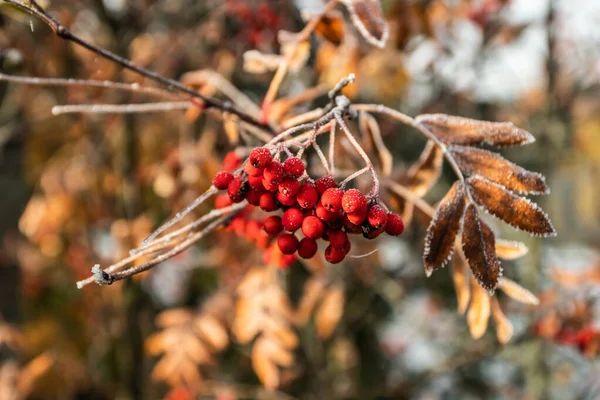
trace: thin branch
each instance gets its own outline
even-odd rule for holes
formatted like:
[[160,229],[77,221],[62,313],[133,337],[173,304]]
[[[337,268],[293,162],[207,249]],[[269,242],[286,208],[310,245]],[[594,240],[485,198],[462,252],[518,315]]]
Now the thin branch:
[[161,75],[137,65],[125,58],[90,43],[72,33],[51,16],[34,0],[28,0],[29,4],[16,0],[5,0],[5,2],[14,6],[38,18],[51,28],[57,36],[64,39],[72,42],[93,52],[94,53],[138,74],[166,86],[167,90],[180,92],[201,100],[204,103],[200,106],[205,109],[214,108],[227,112],[235,114],[242,120],[248,123],[270,132],[274,131],[268,124],[260,122],[251,116],[240,110],[228,102],[223,102],[215,98],[205,96],[175,80],[164,77]]
[[57,115],[73,113],[86,113],[97,114],[116,113],[120,114],[133,113],[144,113],[162,111],[164,112],[176,110],[184,110],[189,108],[193,104],[188,101],[182,101],[180,102],[161,102],[151,103],[129,104],[92,104],[64,105],[54,106],[52,109],[52,114]]

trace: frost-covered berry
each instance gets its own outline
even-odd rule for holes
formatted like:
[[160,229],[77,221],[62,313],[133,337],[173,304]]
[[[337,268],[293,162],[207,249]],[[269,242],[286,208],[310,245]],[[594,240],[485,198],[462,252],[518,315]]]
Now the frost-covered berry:
[[248,176],[248,182],[251,188],[258,189],[256,190],[264,191],[264,186],[262,182],[262,177],[260,176],[254,177],[256,176]]
[[294,157],[290,157],[283,163],[283,167],[286,175],[293,178],[298,178],[303,175],[305,170],[305,166],[301,159]]
[[306,237],[300,241],[297,252],[299,256],[305,259],[310,259],[317,253],[318,247],[316,240]]
[[377,229],[386,225],[388,213],[385,208],[378,204],[373,204],[369,209],[367,217],[369,224],[373,227]]
[[357,213],[364,212],[368,207],[368,203],[366,197],[357,189],[348,189],[344,194],[342,198],[342,209],[347,213]]
[[249,161],[253,167],[258,168],[265,168],[270,164],[272,160],[272,156],[270,151],[265,147],[260,147],[252,150],[249,157]]
[[322,221],[318,217],[314,216],[308,216],[303,218],[302,225],[302,231],[305,236],[312,239],[316,239],[320,238],[323,234],[324,230],[324,225]]
[[257,206],[259,206],[260,202],[260,198],[263,193],[264,193],[264,189],[262,190],[258,190],[251,187],[250,188],[246,195],[246,199],[250,205]]
[[310,209],[314,207],[317,203],[319,199],[319,194],[317,190],[314,185],[307,183],[303,183],[300,190],[296,196],[296,199],[301,208]]
[[249,187],[248,183],[239,178],[234,178],[229,184],[227,190],[229,196],[234,203],[238,203],[243,201],[248,191]]
[[263,173],[263,177],[267,180],[277,185],[285,176],[283,165],[277,161],[272,161],[268,166],[264,168]]
[[402,219],[400,215],[391,212],[388,216],[385,230],[387,234],[394,236],[401,235],[404,230],[404,224]]
[[255,177],[262,177],[263,175],[263,168],[257,168],[253,166],[249,161],[247,164],[246,162],[244,169],[246,173],[250,176]]
[[278,202],[285,206],[292,206],[296,204],[296,198],[295,196],[285,195],[278,191],[276,195]]
[[316,205],[315,212],[316,216],[322,220],[323,221],[329,223],[334,223],[343,216],[340,213],[332,212],[327,209],[321,204],[320,203]]
[[338,212],[342,210],[342,200],[344,193],[343,189],[337,188],[328,188],[322,195],[321,200],[321,204],[328,210],[332,212]]
[[328,189],[337,187],[337,184],[333,178],[329,176],[325,176],[316,180],[315,183],[316,188],[320,194],[322,194]]
[[223,190],[227,189],[228,185],[232,181],[234,177],[233,176],[230,172],[226,171],[220,171],[214,176],[212,184],[219,190]]
[[276,235],[280,233],[283,229],[283,226],[281,217],[277,216],[269,216],[265,221],[263,227],[264,231],[271,235]]
[[280,250],[284,254],[292,254],[298,249],[299,243],[298,239],[293,234],[289,233],[285,233],[280,236],[277,241],[277,244]]
[[290,178],[286,178],[279,184],[278,189],[279,193],[280,193],[285,196],[295,196],[299,192],[301,188],[301,184],[295,179]]
[[362,226],[363,232],[363,236],[367,239],[374,239],[378,237],[379,235],[385,231],[385,226],[382,226],[378,228],[376,228],[370,225],[366,224]]
[[346,214],[346,219],[350,222],[355,225],[360,225],[366,220],[367,216],[368,210],[365,209],[364,211],[356,213],[350,213]]
[[333,264],[336,264],[342,261],[345,257],[349,251],[349,241],[347,247],[348,248],[341,249],[337,249],[331,246],[331,245],[326,248],[325,253],[325,259],[329,262]]
[[281,218],[283,226],[288,232],[293,232],[300,228],[302,225],[304,217],[303,212],[296,208],[291,208],[284,212]]

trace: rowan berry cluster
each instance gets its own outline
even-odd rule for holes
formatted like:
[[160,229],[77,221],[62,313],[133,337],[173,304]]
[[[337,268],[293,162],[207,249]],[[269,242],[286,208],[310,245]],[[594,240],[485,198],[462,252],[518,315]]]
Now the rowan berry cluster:
[[[351,245],[348,234],[361,234],[368,239],[374,239],[384,232],[390,235],[400,235],[404,229],[403,221],[398,214],[390,213],[384,205],[375,197],[368,198],[357,189],[343,190],[331,176],[324,176],[314,180],[308,176],[304,162],[298,158],[289,156],[284,162],[274,158],[270,150],[265,147],[253,149],[244,166],[235,175],[230,171],[241,166],[241,161],[230,156],[226,157],[224,170],[217,173],[213,180],[214,187],[227,192],[216,197],[216,206],[220,208],[246,200],[249,204],[269,213],[282,212],[275,215],[270,215],[262,223],[262,230],[270,239],[275,240],[277,248],[285,257],[280,258],[288,265],[294,260],[294,254],[306,259],[312,258],[318,251],[318,240],[322,239],[329,243],[324,252],[325,259],[331,263],[340,263],[350,251]],[[269,240],[260,235],[252,228],[252,237],[268,246]],[[300,240],[295,232],[300,231],[303,236]],[[275,249],[269,248],[269,253],[273,253]]]

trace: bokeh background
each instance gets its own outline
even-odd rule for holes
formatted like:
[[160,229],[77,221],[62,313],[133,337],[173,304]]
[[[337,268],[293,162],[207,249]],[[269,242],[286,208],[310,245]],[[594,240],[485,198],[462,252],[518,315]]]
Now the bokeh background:
[[[600,399],[600,115],[600,2],[584,0],[385,0],[381,2],[392,33],[386,49],[369,48],[352,30],[341,44],[317,36],[308,64],[284,83],[283,92],[298,93],[318,82],[331,86],[348,71],[358,74],[353,99],[385,104],[411,114],[438,112],[494,121],[510,121],[532,133],[538,141],[534,145],[502,151],[510,160],[545,175],[553,193],[534,199],[546,209],[560,235],[554,239],[532,238],[490,220],[503,238],[522,241],[531,249],[526,257],[504,264],[505,273],[542,299],[538,308],[524,306],[504,297],[499,298],[516,331],[512,342],[500,346],[492,329],[480,340],[471,339],[463,316],[457,313],[452,281],[445,270],[426,280],[421,261],[424,226],[415,221],[401,238],[378,240],[378,263],[357,261],[348,267],[344,317],[331,338],[321,343],[306,333],[299,335],[306,351],[298,357],[299,371],[275,393],[265,392],[251,370],[247,349],[235,343],[208,368],[202,368],[204,398],[390,399],[395,398],[435,399]],[[238,278],[256,258],[235,236],[217,235],[140,277],[107,287],[76,288],[74,282],[88,276],[92,265],[109,262],[125,254],[160,223],[208,187],[229,146],[220,119],[180,112],[135,115],[51,115],[52,106],[64,104],[138,102],[139,95],[82,87],[52,88],[0,82],[0,87],[0,399],[124,399],[191,398],[188,391],[164,383],[152,372],[158,358],[146,354],[145,341],[158,330],[156,316],[171,308],[201,309],[217,288]],[[78,1],[56,0],[44,3],[60,21],[81,36],[170,78],[203,68],[216,70],[259,103],[273,74],[250,74],[243,69],[244,51],[278,52],[277,30],[300,31],[305,13],[320,11],[322,0],[225,1],[213,0],[126,0]],[[142,82],[139,77],[55,37],[45,25],[0,3],[0,70],[8,74]],[[382,133],[398,164],[414,163],[426,142],[412,130],[382,123]],[[432,203],[439,200],[453,179],[446,167],[442,180],[425,198]],[[306,271],[299,266],[290,275],[291,298],[299,297],[293,281],[306,279]],[[231,312],[231,304],[218,309]]]

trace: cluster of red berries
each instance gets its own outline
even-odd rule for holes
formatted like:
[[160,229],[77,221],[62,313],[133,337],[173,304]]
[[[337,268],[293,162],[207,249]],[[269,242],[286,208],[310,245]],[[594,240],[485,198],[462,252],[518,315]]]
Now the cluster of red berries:
[[[269,149],[261,147],[252,151],[244,167],[243,172],[235,176],[230,171],[239,166],[240,162],[234,163],[232,157],[225,160],[225,170],[218,172],[213,179],[213,184],[216,188],[228,192],[217,197],[217,207],[222,207],[245,200],[252,206],[256,206],[267,212],[283,211],[281,215],[271,215],[263,221],[262,230],[271,238],[277,238],[277,248],[293,262],[294,254],[306,259],[312,258],[318,251],[317,239],[322,239],[330,243],[324,253],[326,260],[331,263],[340,263],[350,251],[349,234],[361,234],[368,239],[374,239],[384,232],[396,236],[403,232],[405,226],[400,216],[390,212],[375,200],[369,200],[357,189],[342,190],[331,176],[320,177],[313,183],[307,176],[304,163],[299,158],[289,157],[282,163],[274,159]],[[304,238],[300,239],[294,233],[300,229]]]

